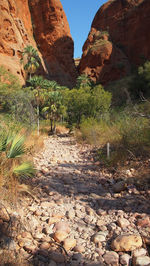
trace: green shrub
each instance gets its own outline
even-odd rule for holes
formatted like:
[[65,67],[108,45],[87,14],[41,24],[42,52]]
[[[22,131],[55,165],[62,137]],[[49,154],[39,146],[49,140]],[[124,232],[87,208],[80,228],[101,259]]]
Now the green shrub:
[[77,127],[79,127],[82,119],[90,117],[94,117],[94,118],[103,116],[104,114],[108,112],[111,102],[111,93],[105,91],[101,85],[98,85],[93,88],[87,87],[82,88],[84,87],[78,88],[80,89],[75,88],[71,90],[65,90],[63,95],[64,97],[64,101],[66,106],[67,118],[69,125],[77,125]]
[[18,131],[24,126],[30,129],[34,127],[35,123],[35,112],[32,104],[33,102],[33,96],[31,92],[25,88],[21,88],[21,86],[18,81],[17,78],[8,71],[3,67],[1,65],[0,70],[0,119],[1,117],[0,127],[4,127],[11,130]]
[[96,40],[89,50],[90,51],[94,51],[100,48],[101,47],[106,45],[110,43],[110,41],[102,39],[98,39],[100,40]]

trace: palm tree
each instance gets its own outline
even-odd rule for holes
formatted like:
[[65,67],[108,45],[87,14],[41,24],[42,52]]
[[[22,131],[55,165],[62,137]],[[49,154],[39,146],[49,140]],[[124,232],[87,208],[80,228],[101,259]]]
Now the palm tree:
[[78,76],[76,85],[78,89],[79,88],[84,88],[92,85],[92,83],[89,77],[87,76],[89,75],[83,74],[79,76]]
[[42,108],[43,113],[45,113],[50,120],[50,132],[51,134],[55,133],[56,127],[56,122],[59,118],[65,114],[65,107],[63,104],[63,100],[62,93],[61,93],[64,88],[57,84],[57,82],[53,81],[48,81],[48,84],[49,86],[47,90],[45,90],[44,95],[45,105],[43,109]]
[[22,56],[21,63],[24,63],[24,68],[27,72],[29,75],[29,79],[31,78],[32,74],[36,72],[36,71],[39,67],[41,62],[41,60],[36,49],[29,45],[30,46],[25,47],[23,51]]
[[45,80],[47,88],[50,90],[54,90],[55,91],[61,89],[61,87],[56,81],[52,80]]
[[31,88],[34,94],[34,96],[36,100],[37,116],[37,134],[39,135],[40,119],[40,103],[41,99],[43,96],[43,89],[47,88],[48,87],[48,83],[47,80],[46,80],[41,76],[33,76],[33,77],[28,80],[28,81],[31,86]]
[[[40,103],[43,99],[47,99],[47,97],[50,97],[51,99],[51,94],[52,92],[57,94],[56,91],[57,90],[61,88],[61,87],[56,81],[52,81],[45,79],[41,76],[33,76],[33,77],[28,80],[28,81],[31,86],[31,88],[34,94],[36,100],[37,112],[37,132],[39,136],[40,118]],[[53,104],[53,111],[55,114],[55,108]]]

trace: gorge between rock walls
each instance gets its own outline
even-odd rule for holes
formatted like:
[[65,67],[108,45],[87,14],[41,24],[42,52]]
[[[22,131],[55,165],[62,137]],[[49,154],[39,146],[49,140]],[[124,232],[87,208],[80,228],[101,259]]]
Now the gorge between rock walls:
[[75,84],[77,75],[86,74],[95,81],[104,84],[119,79],[129,74],[133,67],[141,64],[146,60],[150,60],[150,36],[149,32],[150,22],[150,2],[146,0],[118,0],[106,2],[97,12],[93,21],[89,35],[83,47],[83,54],[78,69],[75,66],[73,57],[74,45],[70,32],[69,25],[60,0],[43,0],[34,1],[22,0],[1,0],[0,5],[0,64],[4,65],[9,71],[18,76],[23,85],[26,75],[20,61],[22,51],[27,45],[31,45],[38,50],[42,60],[42,65],[38,73],[52,80],[56,80],[60,85],[64,85],[72,88]]

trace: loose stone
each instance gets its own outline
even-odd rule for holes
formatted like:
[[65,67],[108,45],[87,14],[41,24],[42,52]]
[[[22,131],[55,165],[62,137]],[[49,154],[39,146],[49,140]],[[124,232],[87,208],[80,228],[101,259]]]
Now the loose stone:
[[93,242],[96,244],[100,242],[104,242],[106,239],[106,235],[108,235],[104,233],[106,232],[101,232],[101,231],[97,233],[92,237]]
[[110,252],[105,252],[107,253],[103,256],[105,263],[107,263],[109,265],[115,266],[119,265],[119,256],[116,252],[112,251],[108,251]]
[[150,264],[150,257],[146,256],[140,256],[133,259],[133,265],[136,266],[149,266]]
[[120,263],[125,266],[129,266],[130,265],[131,257],[131,256],[127,254],[124,254],[120,256]]
[[111,248],[115,251],[132,251],[136,249],[136,248],[140,248],[142,245],[142,237],[141,239],[140,235],[134,234],[132,235],[121,235],[117,237],[117,238],[112,241]]
[[73,238],[66,238],[63,243],[63,245],[66,251],[68,251],[72,249],[76,246],[76,240]]
[[117,224],[118,222],[118,225],[122,228],[128,227],[130,224],[130,223],[127,219],[123,218],[119,218],[121,219],[118,219]]

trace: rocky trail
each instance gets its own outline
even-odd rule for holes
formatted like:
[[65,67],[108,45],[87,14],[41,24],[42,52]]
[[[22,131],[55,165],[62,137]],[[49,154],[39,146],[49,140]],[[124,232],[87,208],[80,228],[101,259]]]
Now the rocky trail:
[[77,144],[73,137],[63,135],[50,137],[45,139],[45,147],[41,153],[34,157],[34,161],[38,171],[37,176],[32,179],[32,184],[34,188],[31,194],[36,195],[36,198],[28,196],[22,198],[20,203],[22,208],[16,211],[12,211],[1,206],[0,211],[0,223],[3,233],[3,241],[1,241],[0,258],[4,257],[5,251],[10,251],[14,258],[18,258],[22,259],[20,263],[14,265],[58,266],[111,265],[115,266],[124,265],[150,265],[150,260],[148,248],[150,244],[150,222],[149,191],[138,191],[136,187],[127,186],[121,178],[116,180],[110,175],[103,173],[98,164],[93,161],[90,146],[86,145]]

